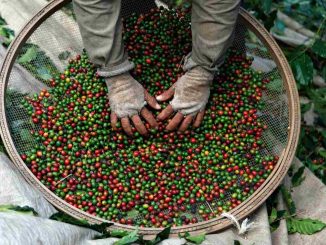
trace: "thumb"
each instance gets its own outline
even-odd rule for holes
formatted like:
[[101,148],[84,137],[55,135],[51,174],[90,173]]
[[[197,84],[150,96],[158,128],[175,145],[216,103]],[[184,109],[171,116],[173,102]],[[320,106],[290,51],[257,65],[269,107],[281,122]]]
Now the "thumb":
[[175,88],[175,85],[171,86],[168,90],[165,91],[160,95],[155,98],[159,101],[166,101],[173,97]]
[[145,90],[145,100],[147,101],[148,105],[155,109],[159,110],[160,108],[161,110],[161,107],[157,102],[155,98],[153,97]]

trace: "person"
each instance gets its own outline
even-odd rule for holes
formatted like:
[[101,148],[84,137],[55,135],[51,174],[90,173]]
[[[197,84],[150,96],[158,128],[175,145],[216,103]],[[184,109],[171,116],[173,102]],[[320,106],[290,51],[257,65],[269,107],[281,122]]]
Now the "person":
[[[138,132],[143,135],[147,135],[147,130],[142,121],[141,117],[148,122],[151,127],[158,127],[157,121],[164,121],[174,115],[166,127],[167,130],[175,130],[184,131],[193,123],[193,127],[198,127],[203,119],[210,92],[210,85],[213,80],[214,72],[223,62],[225,52],[231,43],[239,10],[241,0],[193,0],[191,13],[192,43],[192,52],[187,55],[183,68],[185,72],[171,88],[155,98],[150,95],[128,72],[134,68],[134,63],[128,60],[128,55],[124,48],[122,37],[121,0],[73,0],[74,9],[85,48],[89,55],[90,59],[98,68],[98,74],[104,77],[109,91],[108,96],[111,108],[111,127],[116,130],[118,120],[121,120],[121,126],[128,135],[132,135],[131,120]],[[146,104],[157,110],[162,109],[157,101],[168,101],[173,97],[170,103],[155,119],[152,113],[146,108]]]

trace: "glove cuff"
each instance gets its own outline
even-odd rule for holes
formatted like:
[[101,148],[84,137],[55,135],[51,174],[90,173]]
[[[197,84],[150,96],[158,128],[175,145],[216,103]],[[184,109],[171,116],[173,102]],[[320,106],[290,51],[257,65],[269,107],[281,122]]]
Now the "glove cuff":
[[108,67],[102,67],[97,70],[98,75],[105,77],[111,77],[115,76],[120,75],[134,69],[135,65],[133,65],[135,64],[127,59],[126,60],[119,64]]
[[183,70],[186,72],[197,66],[200,66],[192,59],[191,54],[193,53],[189,53],[184,59]]
[[194,67],[190,70],[186,72],[186,75],[190,77],[190,78],[194,78],[197,82],[197,84],[206,84],[210,85],[214,78],[214,73],[213,71],[209,71],[204,68],[205,67],[199,66],[195,66],[197,67]]

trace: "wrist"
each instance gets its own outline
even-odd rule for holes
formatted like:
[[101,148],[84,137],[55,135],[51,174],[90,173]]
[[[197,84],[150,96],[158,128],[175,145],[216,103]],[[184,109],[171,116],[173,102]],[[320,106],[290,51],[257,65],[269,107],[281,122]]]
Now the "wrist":
[[197,67],[194,67],[188,71],[187,70],[186,74],[189,78],[193,78],[194,81],[197,85],[199,83],[205,85],[203,84],[207,84],[209,86],[212,82],[214,78],[214,73],[216,72],[206,70],[204,67],[200,66],[195,66]]

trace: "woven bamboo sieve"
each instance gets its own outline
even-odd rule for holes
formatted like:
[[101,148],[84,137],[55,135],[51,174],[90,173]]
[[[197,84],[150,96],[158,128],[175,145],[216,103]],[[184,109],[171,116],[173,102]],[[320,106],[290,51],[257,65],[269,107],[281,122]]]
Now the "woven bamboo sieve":
[[[300,120],[299,99],[295,82],[290,68],[280,48],[265,28],[245,10],[241,9],[236,34],[234,46],[254,57],[257,63],[264,63],[265,68],[260,66],[259,70],[265,70],[263,74],[267,77],[273,76],[273,90],[266,91],[262,98],[267,108],[260,112],[261,119],[269,126],[268,132],[263,135],[263,140],[266,145],[265,151],[280,156],[277,165],[266,181],[251,196],[238,206],[229,212],[238,219],[245,218],[258,208],[277,187],[281,182],[292,162],[295,152],[300,130]],[[13,83],[17,78],[13,72],[13,67],[18,64],[18,56],[23,52],[24,46],[28,43],[36,43],[51,59],[59,71],[67,64],[53,56],[67,50],[74,54],[82,52],[82,43],[77,24],[72,16],[67,16],[67,10],[71,11],[71,2],[67,0],[53,0],[33,17],[16,37],[9,48],[0,72],[0,81],[1,85],[0,94],[0,113],[1,135],[10,156],[15,165],[29,183],[41,192],[47,200],[57,208],[77,218],[84,219],[91,223],[108,222],[105,220],[91,215],[70,205],[58,197],[41,183],[32,173],[20,157],[21,153],[28,150],[27,146],[16,137],[12,128],[18,117],[23,112],[19,111],[14,115],[8,113],[8,106],[6,98]],[[177,236],[178,233],[189,232],[193,234],[204,232],[209,233],[219,231],[228,227],[232,224],[228,219],[220,217],[190,225],[171,228],[171,236]],[[122,1],[122,15],[127,16],[132,12],[146,12],[155,5],[154,1],[144,1],[140,5],[138,1]],[[158,228],[140,228],[139,233],[152,236],[162,230]],[[133,230],[137,227],[114,223],[109,229]],[[63,36],[57,36],[48,32],[50,28],[55,29],[61,24],[67,29],[58,31]],[[13,103],[20,104],[19,100],[14,99]],[[36,88],[34,92],[38,92]]]

